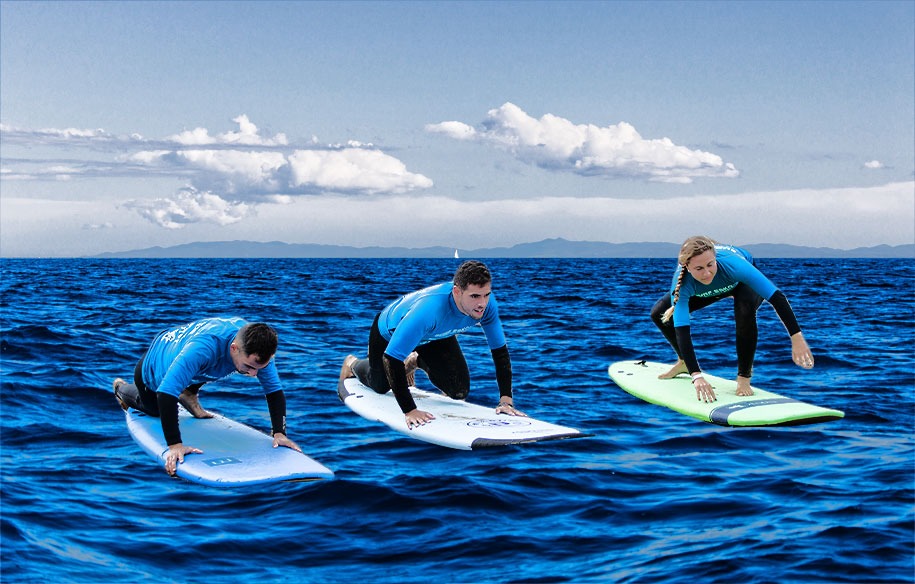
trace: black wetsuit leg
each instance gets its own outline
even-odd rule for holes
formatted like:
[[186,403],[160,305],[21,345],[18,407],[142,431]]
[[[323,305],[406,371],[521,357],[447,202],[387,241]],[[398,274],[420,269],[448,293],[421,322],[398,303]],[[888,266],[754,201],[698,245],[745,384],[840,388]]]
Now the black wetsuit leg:
[[734,313],[736,333],[736,348],[738,364],[738,375],[742,377],[751,378],[758,338],[757,312],[764,299],[748,286],[741,282],[732,292],[734,299]]
[[[681,360],[683,357],[676,338],[676,334],[672,317],[666,324],[662,320],[664,312],[671,307],[672,303],[669,294],[664,294],[655,304],[651,310],[651,319],[661,332]],[[691,297],[689,300],[689,311],[692,313],[708,306],[730,295],[730,294],[725,295],[708,297]]]
[[142,370],[146,353],[139,360],[135,368],[134,375],[134,384],[126,383],[119,386],[115,391],[118,398],[128,406],[132,408],[143,412],[151,416],[159,417],[159,410],[156,393],[152,391],[150,391],[142,379]]
[[[151,391],[142,379],[142,370],[146,354],[139,359],[134,371],[134,384],[125,383],[119,386],[117,390],[117,394],[128,406],[154,417],[160,417],[160,411],[157,392]],[[200,383],[187,387],[186,390],[196,395],[204,384]]]
[[[469,392],[470,384],[469,368],[455,336],[418,346],[415,351],[419,354],[418,367],[425,371],[433,385],[454,399],[464,399]],[[381,334],[378,327],[378,316],[376,316],[370,331],[368,358],[359,360],[353,365],[353,371],[360,381],[378,393],[386,393],[391,390],[391,381],[386,370],[384,357],[388,342]]]
[[375,318],[370,330],[368,348],[368,359],[360,359],[353,366],[353,371],[361,383],[371,388],[378,393],[383,394],[391,390],[384,363],[384,353],[389,343],[381,334],[378,327],[380,312]]
[[677,341],[672,319],[665,323],[662,319],[663,315],[672,305],[671,299],[669,294],[665,294],[654,305],[650,312],[651,319],[677,354],[678,358],[682,358]]
[[453,399],[465,399],[469,393],[470,387],[470,378],[469,369],[456,336],[452,336],[447,338],[430,342],[416,348],[419,357],[417,366],[427,373],[432,384]]

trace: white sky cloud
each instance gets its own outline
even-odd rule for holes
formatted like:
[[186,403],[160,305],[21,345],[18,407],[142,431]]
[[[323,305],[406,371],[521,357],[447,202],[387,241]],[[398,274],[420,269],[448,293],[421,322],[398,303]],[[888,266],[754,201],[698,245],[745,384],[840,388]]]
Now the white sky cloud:
[[97,151],[116,151],[117,155],[110,161],[81,161],[76,165],[48,159],[4,160],[3,179],[20,181],[101,178],[106,172],[111,176],[145,178],[153,175],[185,178],[190,183],[174,195],[146,201],[131,200],[130,207],[155,224],[174,229],[193,222],[210,222],[222,225],[232,224],[251,212],[256,205],[275,202],[286,196],[338,193],[353,195],[399,194],[430,188],[433,182],[423,175],[409,172],[403,162],[367,143],[351,140],[344,145],[315,146],[313,138],[307,145],[291,146],[285,135],[264,136],[245,114],[233,119],[239,130],[212,135],[206,128],[197,128],[157,140],[147,140],[135,134],[125,137],[114,136],[103,130],[51,129],[33,131],[2,125],[0,131],[5,140],[17,145],[41,145]]
[[440,133],[455,139],[462,140],[468,140],[477,137],[477,132],[473,127],[461,122],[455,121],[447,121],[439,123],[426,125],[426,130],[433,133]]
[[[102,248],[85,250],[84,255],[110,248],[115,234],[122,237],[141,230],[123,215],[130,214],[167,233],[181,233],[188,224],[213,229],[232,225],[233,238],[263,239],[257,233],[286,233],[285,241],[301,241],[302,230],[313,235],[307,242],[328,242],[373,245],[390,240],[390,233],[401,233],[396,245],[418,246],[446,244],[464,247],[503,245],[552,237],[606,241],[656,240],[677,241],[690,233],[675,233],[661,217],[699,216],[709,227],[691,226],[686,231],[705,231],[728,241],[779,241],[818,246],[847,240],[845,247],[911,242],[915,193],[912,183],[897,183],[877,188],[760,192],[729,195],[682,195],[662,199],[564,196],[529,198],[496,195],[485,201],[467,201],[444,194],[415,196],[434,185],[428,177],[408,170],[404,162],[367,143],[351,140],[337,145],[290,144],[283,133],[265,137],[244,115],[234,118],[239,130],[212,135],[202,127],[155,141],[133,134],[120,138],[102,130],[24,130],[2,125],[3,138],[19,146],[71,147],[70,158],[3,158],[2,179],[22,184],[37,181],[85,181],[81,192],[71,187],[56,201],[3,194],[3,253],[31,244],[36,250],[48,242],[21,229],[26,224],[40,234],[54,221],[72,223],[73,240],[60,248],[71,254],[103,232]],[[574,123],[549,113],[537,120],[507,102],[476,128],[457,121],[426,126],[429,132],[509,149],[520,160],[545,168],[584,176],[621,176],[668,182],[690,182],[696,177],[737,177],[736,169],[714,154],[679,146],[668,139],[646,140],[627,122],[607,127]],[[92,178],[175,178],[188,184],[163,196],[118,196],[119,204],[91,200]],[[56,237],[71,232],[55,225]],[[74,209],[72,217],[58,213],[67,208]],[[875,159],[867,167],[883,167]],[[770,236],[775,225],[780,237]]]
[[868,169],[880,169],[884,168],[884,164],[878,160],[871,160],[864,163],[864,167]]
[[251,122],[246,115],[240,115],[232,120],[239,125],[239,132],[228,132],[211,137],[208,130],[204,128],[198,128],[172,136],[169,139],[179,144],[195,146],[217,144],[230,144],[252,146],[281,146],[289,144],[285,134],[279,133],[272,138],[260,137],[258,127]]
[[328,191],[378,193],[401,193],[432,187],[432,181],[423,175],[409,173],[402,162],[378,150],[365,150],[357,148],[347,148],[342,150],[333,151],[298,150],[289,157],[292,179],[290,184],[294,187],[309,187]]
[[193,223],[207,222],[223,226],[237,223],[254,212],[253,207],[245,203],[230,202],[210,192],[199,192],[191,188],[180,191],[176,197],[158,199],[151,201],[133,201],[126,203],[125,207],[134,209],[143,217],[156,224],[169,229],[178,229]]
[[[847,249],[885,244],[898,245],[915,242],[915,181],[866,188],[810,189],[718,195],[684,196],[658,200],[603,197],[552,197],[471,201],[436,195],[345,196],[297,197],[281,201],[286,205],[261,205],[232,204],[207,192],[183,191],[173,199],[126,206],[104,201],[69,201],[0,197],[0,250],[4,256],[88,255],[109,251],[229,239],[366,246],[380,245],[414,247],[441,245],[465,249],[506,246],[554,237],[607,242],[659,241],[676,242],[700,232],[730,243],[778,243]],[[100,217],[112,225],[105,229],[86,230],[85,226],[100,223]],[[194,229],[177,229],[194,222]],[[232,226],[228,237],[224,225]]]
[[[268,152],[248,150],[182,150],[174,153],[174,157],[178,159],[178,164],[184,163],[203,172],[196,182],[204,181],[222,185],[225,194],[236,194],[252,191],[257,193],[270,194],[283,191],[283,187],[276,178],[277,173],[287,164],[285,155],[280,152]],[[174,160],[167,155],[159,159],[166,161]]]
[[631,124],[624,122],[604,127],[588,124],[577,124],[553,114],[546,114],[537,120],[512,103],[505,103],[501,107],[490,110],[478,130],[458,120],[426,125],[426,130],[460,140],[473,140],[507,149],[519,159],[546,169],[576,173],[581,175],[614,176],[637,178],[667,183],[690,183],[697,177],[733,178],[739,176],[739,172],[732,163],[727,163],[715,154],[676,145],[668,138],[644,139]]

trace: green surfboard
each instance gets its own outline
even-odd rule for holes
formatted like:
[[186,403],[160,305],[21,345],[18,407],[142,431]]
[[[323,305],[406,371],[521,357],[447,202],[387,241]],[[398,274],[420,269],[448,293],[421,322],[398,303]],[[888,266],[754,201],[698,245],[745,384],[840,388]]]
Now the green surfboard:
[[608,372],[612,380],[625,391],[652,404],[661,405],[683,414],[703,421],[726,426],[764,426],[795,425],[817,423],[844,418],[842,411],[822,407],[753,387],[754,394],[750,396],[736,396],[736,381],[702,373],[714,389],[718,401],[708,403],[698,400],[690,377],[684,374],[673,379],[657,379],[659,375],[669,370],[671,365],[642,361],[623,361],[610,365]]

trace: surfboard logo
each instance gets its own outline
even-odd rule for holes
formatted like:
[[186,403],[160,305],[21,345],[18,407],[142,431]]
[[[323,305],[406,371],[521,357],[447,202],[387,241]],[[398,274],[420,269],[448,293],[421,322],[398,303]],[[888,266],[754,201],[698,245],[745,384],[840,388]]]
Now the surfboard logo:
[[483,427],[508,427],[529,426],[532,422],[514,417],[503,420],[481,419],[474,420],[467,422],[467,426],[476,428]]
[[731,414],[735,412],[750,408],[773,405],[792,403],[802,403],[795,399],[783,397],[773,398],[761,399],[738,402],[718,407],[712,410],[709,414],[710,421],[720,425],[728,425],[728,419]]
[[204,461],[204,463],[211,467],[222,466],[232,464],[239,464],[242,462],[238,459],[233,457],[221,457],[219,458],[209,459]]

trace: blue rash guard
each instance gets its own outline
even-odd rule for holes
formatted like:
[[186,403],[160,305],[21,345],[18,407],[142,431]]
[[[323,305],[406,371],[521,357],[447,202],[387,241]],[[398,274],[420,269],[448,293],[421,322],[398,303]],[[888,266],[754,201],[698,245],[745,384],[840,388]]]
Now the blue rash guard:
[[[679,299],[675,306],[673,316],[674,327],[690,326],[689,298],[693,296],[698,297],[711,297],[727,294],[741,283],[745,284],[766,300],[770,300],[778,288],[752,264],[753,258],[749,252],[741,248],[724,245],[716,245],[715,248],[718,270],[710,285],[705,285],[696,280],[688,273],[684,276],[680,289]],[[673,303],[673,293],[682,267],[678,266],[673,276],[671,291],[671,300]]]
[[[174,330],[167,330],[158,334],[152,342],[143,360],[142,377],[148,388],[177,398],[185,388],[192,385],[216,381],[237,372],[230,353],[230,347],[238,332],[247,322],[240,318],[209,318],[190,323]],[[283,389],[274,362],[271,358],[270,363],[258,372],[257,378],[266,395]]]
[[490,295],[483,317],[479,321],[459,311],[452,296],[453,282],[446,282],[407,294],[389,305],[380,314],[378,324],[379,332],[389,343],[385,353],[391,357],[400,361],[404,361],[416,347],[429,342],[450,337],[469,330],[477,326],[481,326],[491,350],[507,345],[498,312],[498,306],[494,295]]

